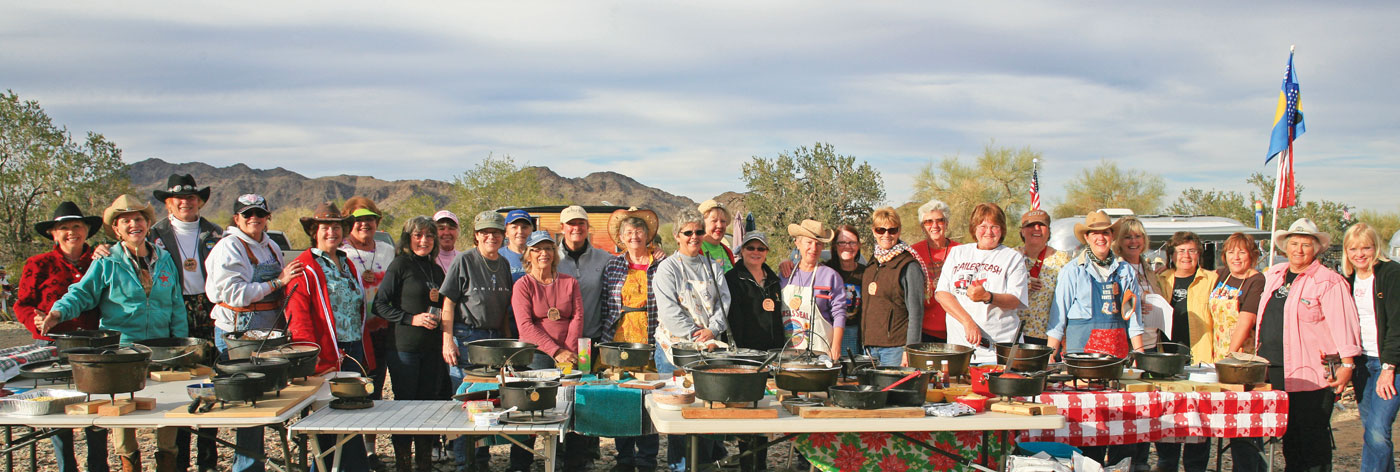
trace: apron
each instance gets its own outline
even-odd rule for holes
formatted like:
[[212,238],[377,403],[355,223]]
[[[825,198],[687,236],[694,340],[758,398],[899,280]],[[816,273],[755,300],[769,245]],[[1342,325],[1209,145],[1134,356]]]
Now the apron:
[[1131,350],[1127,337],[1127,321],[1120,315],[1123,295],[1117,271],[1106,282],[1099,282],[1090,275],[1092,303],[1090,320],[1074,319],[1067,320],[1066,333],[1066,352],[1076,352],[1074,348],[1081,347],[1082,352],[1109,354],[1119,358],[1125,358]]
[[[783,305],[783,326],[789,341],[789,347],[795,349],[806,349],[810,343],[812,351],[820,353],[830,352],[830,340],[835,327],[819,313],[816,302],[814,282],[815,270],[805,286],[792,282],[796,277],[796,272],[788,285],[781,290],[780,298]],[[809,338],[807,333],[809,329],[816,335]]]
[[[270,261],[260,263],[247,243],[240,239],[251,262],[254,266],[254,271],[251,278],[250,283],[265,283],[275,279],[279,276],[282,270],[282,265],[279,257],[274,256]],[[261,313],[269,312],[252,312],[242,313],[234,312],[235,318],[234,322],[236,331],[243,331],[251,329],[272,329],[278,316],[260,317],[252,316]],[[280,292],[274,292],[258,302],[269,301],[278,301],[282,298]]]
[[[1225,279],[1221,280],[1212,291],[1208,299],[1208,312],[1212,314],[1214,337],[1214,360],[1218,360],[1227,355],[1234,329],[1238,321],[1239,309],[1239,299],[1244,280],[1240,278],[1240,287],[1232,287],[1227,284],[1235,277],[1227,275]],[[1254,349],[1253,335],[1252,333],[1241,347],[1242,352],[1253,353]]]
[[[682,282],[687,284],[687,288],[678,294],[680,304],[696,325],[702,328],[708,328],[707,320],[703,314],[711,313],[719,301],[718,296],[712,297],[701,295],[710,293],[711,286],[718,286],[714,278],[702,279],[698,277],[690,277],[682,264],[682,273],[687,279]],[[654,336],[657,346],[662,349],[667,361],[675,365],[672,355],[672,346],[676,343],[693,341],[688,332],[678,337],[665,328],[664,324],[658,323]],[[719,347],[728,347],[717,339],[708,341],[704,344]],[[706,259],[707,269],[710,268],[708,259]]]

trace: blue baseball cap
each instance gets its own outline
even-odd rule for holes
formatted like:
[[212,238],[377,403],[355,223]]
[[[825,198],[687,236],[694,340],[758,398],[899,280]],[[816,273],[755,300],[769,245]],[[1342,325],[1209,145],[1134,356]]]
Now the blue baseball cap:
[[558,244],[548,231],[538,230],[531,233],[526,243],[527,247],[532,247],[543,242],[549,242],[553,244]]
[[522,218],[528,220],[532,226],[535,226],[535,220],[529,213],[523,210],[516,209],[509,211],[505,217],[505,224],[508,225]]

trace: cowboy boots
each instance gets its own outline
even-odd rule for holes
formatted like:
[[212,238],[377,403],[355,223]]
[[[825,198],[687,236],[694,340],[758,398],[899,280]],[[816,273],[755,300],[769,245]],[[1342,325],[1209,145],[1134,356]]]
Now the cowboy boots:
[[139,451],[134,453],[120,456],[120,467],[121,472],[141,472],[142,468],[141,460]]
[[176,453],[172,452],[158,451],[155,454],[156,472],[176,472]]

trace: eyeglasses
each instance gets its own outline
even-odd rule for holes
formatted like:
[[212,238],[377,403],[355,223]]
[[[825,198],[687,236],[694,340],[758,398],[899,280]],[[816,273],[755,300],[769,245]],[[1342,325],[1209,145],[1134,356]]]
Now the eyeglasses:
[[746,246],[742,249],[749,251],[754,252],[767,252],[769,249],[763,246]]
[[859,244],[858,242],[854,241],[838,241],[837,240],[836,245],[841,246],[845,246],[849,247],[854,246],[858,246]]
[[1180,249],[1176,249],[1175,252],[1177,254],[1188,255],[1186,254],[1193,255],[1200,254],[1200,250],[1195,248],[1182,248]]
[[701,230],[685,230],[678,233],[687,237],[692,237],[696,235],[703,235],[704,232]]
[[899,234],[901,228],[897,227],[890,228],[874,227],[874,233],[879,235],[888,234]]
[[928,220],[924,220],[921,222],[923,226],[932,226],[935,224],[942,224],[947,225],[947,219],[930,219]]

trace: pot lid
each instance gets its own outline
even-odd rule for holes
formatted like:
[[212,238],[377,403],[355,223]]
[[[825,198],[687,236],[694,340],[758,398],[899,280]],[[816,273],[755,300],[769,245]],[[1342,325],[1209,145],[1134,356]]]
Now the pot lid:
[[47,373],[68,372],[72,370],[71,364],[52,362],[54,363],[28,365],[21,369],[33,373]]
[[1236,352],[1218,361],[1217,364],[1234,365],[1244,365],[1267,364],[1270,362],[1265,358],[1257,355],[1240,352]]

